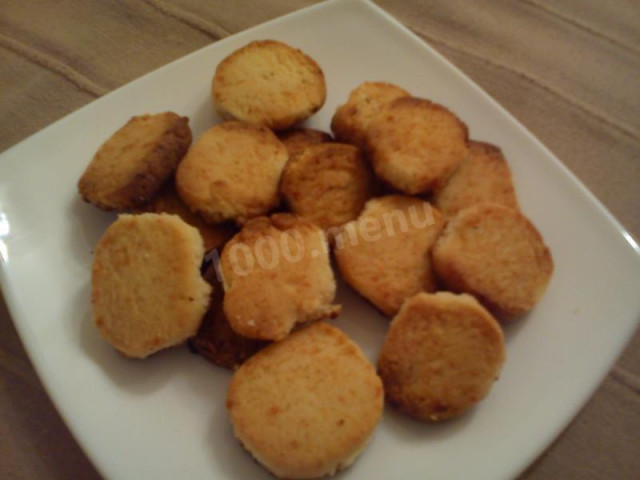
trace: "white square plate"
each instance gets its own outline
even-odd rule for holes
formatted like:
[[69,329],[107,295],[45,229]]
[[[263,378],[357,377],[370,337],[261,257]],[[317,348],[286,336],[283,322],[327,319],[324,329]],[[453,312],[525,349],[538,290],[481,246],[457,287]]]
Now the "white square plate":
[[[182,348],[164,352],[144,361],[126,361],[99,338],[91,323],[89,291],[92,248],[114,217],[83,203],[76,192],[76,182],[98,146],[132,115],[170,110],[189,116],[196,136],[218,120],[210,107],[210,83],[216,64],[232,51],[254,39],[274,38],[303,49],[322,66],[328,83],[328,102],[308,125],[327,130],[333,112],[355,86],[366,80],[387,80],[449,107],[468,124],[472,138],[500,145],[512,167],[522,209],[540,229],[552,251],[557,268],[547,293],[534,311],[507,330],[509,358],[502,375],[488,398],[464,418],[437,426],[411,421],[388,408],[374,439],[356,463],[339,477],[353,479],[391,478],[406,479],[507,479],[519,474],[567,424],[599,384],[637,325],[640,309],[640,257],[635,242],[566,168],[513,118],[447,61],[389,16],[367,1],[347,0],[321,4],[268,23],[213,44],[140,79],[79,110],[3,154],[0,159],[0,281],[18,331],[47,390],[75,436],[104,476],[115,479],[153,479],[271,478],[234,440],[223,402],[230,374]],[[335,323],[352,336],[375,362],[388,322],[343,285],[338,296],[345,310]]]

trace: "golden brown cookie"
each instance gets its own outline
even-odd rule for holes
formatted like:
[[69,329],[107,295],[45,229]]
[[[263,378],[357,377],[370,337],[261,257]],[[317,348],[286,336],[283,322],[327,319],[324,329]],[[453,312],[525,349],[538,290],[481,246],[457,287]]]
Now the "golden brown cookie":
[[93,320],[101,336],[126,356],[142,358],[164,348],[181,343],[195,334],[207,309],[211,287],[200,275],[200,267],[204,253],[202,240],[197,230],[174,215],[149,213],[137,215],[122,214],[107,230],[99,242],[94,254],[92,273],[92,296]]
[[187,205],[181,200],[176,191],[174,179],[170,178],[165,184],[157,195],[148,203],[139,209],[142,212],[157,213],[167,213],[177,215],[188,224],[198,229],[203,239],[205,251],[206,252],[212,249],[217,249],[221,250],[224,245],[238,230],[230,223],[218,224],[208,224],[199,216],[191,211]]
[[410,194],[418,194],[428,192],[444,184],[456,168],[468,155],[467,139],[468,135],[467,127],[451,112],[444,107],[428,100],[412,97],[402,97],[386,105],[381,113],[371,120],[366,134],[365,149],[377,176],[398,190]]
[[420,293],[408,299],[391,323],[378,363],[378,370],[383,381],[386,397],[398,409],[411,416],[424,421],[440,421],[459,416],[485,397],[498,377],[506,357],[503,334],[499,324],[474,298],[468,295],[457,295],[447,292],[441,292],[434,294]]
[[341,142],[348,143],[364,148],[366,132],[371,121],[381,110],[385,105],[398,98],[411,96],[408,92],[398,86],[384,82],[364,82],[351,92],[346,103],[338,107],[332,119],[331,129],[336,139]]
[[332,137],[327,133],[319,130],[308,128],[293,128],[277,133],[278,138],[280,139],[287,149],[290,158],[302,152],[306,147],[332,141]]
[[192,350],[201,355],[214,364],[229,369],[234,369],[261,349],[268,345],[268,342],[247,338],[237,334],[230,326],[223,311],[223,289],[217,278],[215,265],[210,265],[204,273],[204,278],[212,285],[213,289],[208,310],[195,336],[188,341]]
[[280,187],[282,195],[293,213],[306,217],[324,230],[339,226],[356,218],[373,192],[373,180],[372,175],[359,149],[351,145],[336,143],[325,143],[311,146],[289,160],[284,170]]
[[545,291],[553,271],[552,257],[540,234],[532,223],[518,211],[497,204],[486,203],[463,209],[451,219],[432,251],[434,269],[445,285],[453,291],[470,293],[490,308],[512,315],[522,314],[533,308]]
[[156,193],[171,175],[191,144],[192,137],[187,117],[181,117],[171,111],[159,114],[138,116],[132,118],[106,141],[99,149],[78,182],[78,190],[84,200],[104,210],[129,210],[143,205]]
[[306,479],[332,475],[350,465],[367,445],[382,415],[384,395],[381,382],[373,366],[365,357],[359,347],[338,329],[323,322],[319,322],[298,331],[282,341],[269,346],[245,362],[233,375],[227,394],[227,405],[236,437],[258,462],[279,478]]
[[341,307],[332,304],[336,290],[336,284],[330,264],[327,244],[322,230],[304,218],[289,214],[275,214],[270,217],[261,217],[248,221],[241,231],[225,246],[221,258],[221,267],[225,289],[224,310],[230,325],[238,334],[251,338],[267,340],[280,340],[288,335],[294,326],[311,321],[337,316]]
[[358,219],[344,225],[335,238],[334,252],[340,272],[347,283],[389,317],[394,315],[407,297],[421,291],[435,291],[436,285],[429,255],[431,248],[445,225],[440,213],[428,203],[419,198],[399,195],[392,195],[369,200]]
[[266,213],[278,205],[279,201],[278,190],[281,174],[288,157],[286,149],[273,133],[265,127],[238,122],[227,122],[215,126],[204,133],[191,148],[178,167],[176,174],[176,188],[181,199],[188,205],[191,210],[199,214],[209,223],[220,223],[231,220],[241,224],[249,219]]
[[326,86],[323,72],[315,61],[300,50],[274,40],[253,41],[229,55],[217,67],[213,81],[212,90],[214,107],[224,118],[233,119],[265,126],[275,130],[287,129],[310,116],[321,108],[326,98]]
[[469,156],[459,166],[443,187],[438,189],[433,196],[433,203],[446,216],[454,215],[462,209],[481,203],[489,202],[496,203],[515,209],[519,209],[510,169],[499,147],[487,143],[473,141],[469,143]]

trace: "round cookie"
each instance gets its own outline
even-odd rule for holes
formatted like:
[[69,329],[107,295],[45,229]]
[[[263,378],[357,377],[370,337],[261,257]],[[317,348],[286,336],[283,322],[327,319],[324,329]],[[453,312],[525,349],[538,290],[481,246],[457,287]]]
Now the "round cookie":
[[217,280],[217,265],[211,265],[204,271],[204,277],[213,287],[209,309],[204,317],[196,335],[188,341],[190,348],[217,366],[233,370],[258,351],[266,346],[269,342],[247,338],[236,333],[229,324],[223,309],[223,290]]
[[223,117],[261,125],[277,130],[286,129],[309,117],[321,108],[326,98],[326,86],[323,72],[314,60],[300,50],[274,40],[253,41],[229,55],[217,66],[212,85],[214,107]]
[[176,186],[178,194],[191,210],[202,216],[208,223],[220,223],[230,220],[240,224],[251,218],[264,214],[279,204],[278,188],[282,171],[288,159],[288,155],[285,147],[270,130],[265,127],[239,122],[226,122],[210,128],[196,141],[178,167],[176,174]]
[[198,229],[203,239],[205,252],[215,249],[221,250],[224,245],[238,230],[232,225],[227,223],[223,224],[208,224],[199,216],[191,211],[187,205],[181,200],[176,191],[174,179],[172,178],[165,184],[157,195],[147,204],[140,209],[141,212],[156,213],[165,213],[177,215],[184,221],[190,225]]
[[338,107],[331,121],[331,129],[336,139],[341,142],[353,144],[364,149],[366,132],[371,121],[385,105],[398,98],[411,96],[408,92],[394,84],[383,82],[364,82],[351,92],[346,103]]
[[270,345],[245,362],[232,376],[227,395],[227,405],[236,437],[258,462],[279,478],[306,479],[332,475],[350,465],[367,445],[382,415],[384,395],[381,382],[373,366],[365,357],[359,347],[338,329],[323,322],[319,322],[295,332],[283,341]]
[[204,253],[202,240],[197,230],[174,215],[148,213],[137,215],[122,214],[106,231],[95,249],[92,271],[92,296],[93,320],[101,336],[127,357],[143,358],[159,350],[181,343],[195,334],[207,309],[211,287],[200,275],[200,266]]
[[497,204],[486,203],[463,209],[450,220],[445,230],[434,246],[432,253],[434,270],[446,286],[454,291],[470,293],[490,308],[511,315],[522,314],[532,309],[545,292],[553,271],[552,257],[540,234],[532,223],[518,211]]
[[310,146],[288,161],[282,176],[280,191],[293,213],[306,217],[324,230],[339,226],[356,218],[373,192],[373,179],[359,149],[351,145],[335,143],[324,143]]
[[262,348],[269,342],[244,337],[236,333],[229,324],[224,314],[221,298],[220,303],[212,305],[204,317],[201,325],[196,335],[188,341],[191,349],[202,356],[215,365],[232,370],[236,368]]
[[377,176],[393,187],[408,194],[419,194],[429,192],[443,185],[456,168],[468,155],[468,128],[451,112],[444,107],[424,99],[412,97],[402,97],[388,104],[382,110],[368,125],[365,142],[365,149]]
[[78,182],[78,191],[84,200],[102,209],[123,211],[133,209],[146,203],[161,187],[174,171],[191,144],[192,136],[187,117],[181,117],[171,111],[159,114],[138,116],[132,118],[109,138],[98,150]]
[[448,216],[454,215],[459,211],[464,208],[487,202],[497,203],[515,209],[519,209],[510,169],[499,147],[487,143],[473,141],[469,143],[469,156],[459,166],[443,187],[434,192],[433,199],[434,206],[440,209],[442,213]]
[[336,284],[329,259],[327,242],[321,229],[304,218],[289,214],[275,214],[270,217],[255,218],[246,223],[240,232],[227,243],[221,255],[220,262],[225,291],[224,312],[233,330],[245,337],[266,340],[282,340],[296,325],[325,318],[334,317],[340,312],[340,306],[332,304],[336,291]]
[[435,294],[420,293],[407,300],[391,323],[378,361],[378,371],[383,381],[386,397],[399,410],[415,418],[425,421],[441,421],[459,416],[485,397],[499,374],[506,357],[503,334],[498,322],[471,296],[440,292]]
[[442,215],[428,203],[419,198],[399,195],[390,195],[369,200],[359,218],[343,226],[335,237],[334,255],[343,278],[348,284],[385,314],[389,316],[395,315],[405,299],[421,291],[434,291],[437,287],[430,259],[430,250],[444,226]]
[[306,147],[332,141],[332,137],[327,133],[319,130],[308,128],[293,128],[277,133],[278,138],[280,139],[287,149],[290,158],[302,152]]

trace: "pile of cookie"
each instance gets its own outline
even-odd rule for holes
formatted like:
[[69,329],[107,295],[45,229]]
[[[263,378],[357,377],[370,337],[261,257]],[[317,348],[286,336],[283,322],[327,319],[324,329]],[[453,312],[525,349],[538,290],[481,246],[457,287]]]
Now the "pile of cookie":
[[[92,302],[94,323],[102,336],[125,356],[139,358],[187,341],[192,349],[221,367],[234,369],[226,401],[236,437],[255,459],[280,478],[312,478],[331,475],[352,463],[366,445],[381,417],[384,400],[415,419],[432,422],[457,417],[486,397],[506,358],[503,332],[499,322],[530,311],[542,297],[554,269],[550,252],[536,228],[520,211],[509,167],[498,147],[469,139],[466,125],[449,109],[386,82],[366,82],[356,87],[331,119],[332,134],[298,126],[323,106],[327,95],[323,71],[309,55],[278,41],[255,41],[232,53],[217,66],[212,87],[213,106],[225,120],[203,133],[193,144],[188,119],[171,112],[134,117],[101,146],[77,184],[82,198],[100,208],[122,212],[96,246],[92,270]],[[391,320],[376,369],[366,358],[359,346],[338,328],[322,320],[339,317],[332,256],[344,281]]]

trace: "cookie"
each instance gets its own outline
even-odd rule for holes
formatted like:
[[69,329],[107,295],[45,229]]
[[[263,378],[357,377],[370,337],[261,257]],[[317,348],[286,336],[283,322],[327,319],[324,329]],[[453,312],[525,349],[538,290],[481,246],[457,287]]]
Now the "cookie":
[[236,437],[254,458],[278,478],[306,479],[332,475],[350,465],[367,445],[382,415],[384,394],[381,382],[373,366],[365,357],[359,347],[338,329],[323,322],[319,322],[298,331],[282,341],[269,346],[245,362],[232,376],[227,395],[227,405]]
[[329,260],[328,247],[322,230],[304,218],[289,214],[275,214],[270,217],[261,217],[248,221],[242,229],[224,248],[220,261],[225,291],[224,312],[234,332],[246,337],[265,340],[282,340],[296,325],[325,318],[334,317],[339,313],[340,307],[332,304],[336,291],[336,284]]
[[215,126],[204,133],[193,145],[178,167],[176,174],[176,188],[180,197],[189,208],[210,223],[221,223],[227,221],[234,221],[240,225],[251,218],[265,214],[278,205],[280,200],[278,191],[281,174],[288,157],[286,149],[273,133],[265,127],[238,122],[227,122]]
[[292,158],[303,151],[306,147],[333,141],[332,137],[327,133],[319,130],[308,128],[293,128],[277,133],[278,138],[280,139],[287,149],[290,158]]
[[383,82],[364,82],[351,92],[346,103],[338,107],[331,121],[331,129],[337,141],[349,143],[364,149],[366,132],[371,121],[381,110],[383,106],[398,98],[411,96],[408,92],[394,84]]
[[204,317],[196,335],[189,340],[189,345],[193,351],[199,354],[217,366],[233,370],[269,343],[268,342],[247,338],[237,334],[230,326],[223,311],[223,288],[217,281],[216,266],[212,265],[205,270],[204,278],[212,285],[213,289],[208,310]]
[[435,291],[437,286],[430,260],[430,250],[444,226],[442,215],[428,203],[419,198],[399,195],[392,195],[373,199],[366,203],[365,207],[358,219],[343,226],[335,239],[334,255],[343,278],[348,284],[385,314],[391,316],[396,313],[405,299],[421,291]]
[[187,118],[171,112],[133,117],[101,146],[79,180],[78,190],[83,199],[101,209],[123,211],[136,208],[146,203],[172,174],[189,147],[192,137]]
[[200,266],[204,253],[202,240],[197,230],[187,224],[176,215],[146,213],[138,215],[123,214],[108,228],[96,247],[92,269],[92,299],[93,321],[102,337],[127,357],[143,358],[164,348],[179,344],[195,334],[207,309],[211,287],[200,275]]
[[393,187],[407,194],[419,194],[429,192],[443,185],[458,166],[468,155],[468,128],[451,112],[444,107],[428,100],[412,97],[402,97],[388,104],[369,124],[365,139],[365,149],[377,176]]
[[499,374],[506,357],[503,334],[499,324],[474,298],[468,295],[457,295],[447,292],[440,292],[435,294],[420,293],[407,300],[391,323],[378,362],[378,371],[383,381],[386,397],[392,405],[408,415],[423,421],[441,421],[460,416],[471,407],[486,397]]
[[441,212],[447,216],[455,215],[460,210],[480,203],[493,202],[515,209],[519,209],[510,169],[500,149],[493,145],[472,140],[469,144],[469,156],[459,166],[443,187],[438,189],[433,196],[433,203]]
[[274,130],[286,129],[306,119],[321,108],[326,98],[326,86],[323,72],[315,61],[300,50],[273,39],[252,42],[229,55],[218,65],[213,79],[212,92],[215,109],[226,119],[233,119],[265,126]]
[[373,192],[373,182],[372,175],[359,149],[351,145],[336,143],[324,143],[310,146],[296,156],[290,159],[284,170],[280,187],[281,193],[293,213],[304,216],[324,230],[332,229],[356,218]]
[[221,250],[224,245],[237,231],[235,227],[229,223],[219,224],[209,224],[203,220],[200,216],[192,212],[186,204],[181,200],[176,191],[174,178],[172,178],[167,181],[158,194],[155,195],[151,201],[139,209],[140,212],[157,213],[165,213],[177,215],[184,221],[190,225],[198,229],[203,239],[205,252],[215,249]]
[[434,268],[438,276],[449,289],[458,292],[470,293],[491,309],[510,315],[522,314],[532,309],[545,292],[553,271],[553,261],[549,250],[535,226],[520,212],[498,204],[484,203],[462,210],[451,219],[432,251]]

